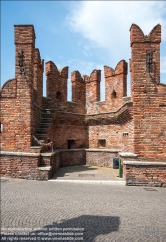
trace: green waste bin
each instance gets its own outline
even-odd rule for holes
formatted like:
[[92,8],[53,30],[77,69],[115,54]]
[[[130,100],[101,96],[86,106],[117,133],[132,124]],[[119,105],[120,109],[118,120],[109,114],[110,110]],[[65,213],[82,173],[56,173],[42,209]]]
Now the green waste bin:
[[121,178],[122,178],[122,169],[121,160],[119,158],[119,164],[118,177]]
[[119,169],[119,158],[115,158],[117,157],[113,158],[113,169]]

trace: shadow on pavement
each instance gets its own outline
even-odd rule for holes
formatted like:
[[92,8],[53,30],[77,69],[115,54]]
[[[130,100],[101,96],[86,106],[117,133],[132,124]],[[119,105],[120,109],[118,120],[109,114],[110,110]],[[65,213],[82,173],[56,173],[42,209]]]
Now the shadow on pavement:
[[120,218],[115,216],[99,216],[83,215],[79,217],[67,220],[63,220],[56,222],[51,225],[44,226],[44,227],[37,230],[37,228],[32,228],[31,231],[33,232],[28,232],[28,228],[22,228],[20,232],[15,227],[15,232],[13,229],[13,236],[11,232],[2,231],[1,236],[1,241],[35,241],[39,242],[44,241],[62,241],[60,242],[67,241],[89,241],[94,242],[96,237],[100,235],[104,235],[116,231],[118,231],[120,223]]
[[80,165],[79,166],[75,166],[61,167],[54,173],[53,179],[55,179],[59,177],[64,177],[68,176],[72,173],[81,172],[79,173],[84,172],[94,171],[98,169],[90,166]]

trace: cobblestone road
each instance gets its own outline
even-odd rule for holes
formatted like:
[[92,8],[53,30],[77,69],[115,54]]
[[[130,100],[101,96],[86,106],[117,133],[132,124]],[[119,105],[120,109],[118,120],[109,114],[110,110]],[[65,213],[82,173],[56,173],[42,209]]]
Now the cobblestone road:
[[87,184],[64,183],[47,181],[38,181],[11,179],[7,179],[1,178],[1,241],[71,241],[100,242],[105,241],[112,242],[138,242],[166,242],[166,188],[135,187],[127,187],[119,185]]

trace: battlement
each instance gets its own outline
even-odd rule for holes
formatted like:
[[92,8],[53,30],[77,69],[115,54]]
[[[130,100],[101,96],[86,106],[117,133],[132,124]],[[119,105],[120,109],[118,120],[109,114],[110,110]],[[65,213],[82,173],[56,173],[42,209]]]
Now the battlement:
[[[94,113],[95,109],[93,108],[98,105],[98,111],[103,112],[118,109],[124,102],[123,97],[127,96],[127,62],[124,61],[126,60],[122,60],[116,65],[115,69],[104,65],[105,84],[106,100],[101,103],[100,100],[100,90],[101,74],[101,70],[94,69],[89,76],[87,75],[81,76],[81,74],[78,70],[71,72],[72,96],[72,101],[76,104],[73,106],[78,108],[77,109],[73,108],[73,112],[77,110],[77,112],[82,113]],[[58,105],[61,110],[67,110],[68,103],[66,103],[67,97],[62,95],[67,92],[68,67],[63,68],[59,70],[53,62],[51,61],[46,63],[47,89],[47,97],[51,98],[55,104],[58,109]],[[71,110],[71,104],[70,106],[70,112]],[[99,102],[98,104],[95,103]]]
[[68,71],[68,67],[61,68],[59,71],[57,67],[52,61],[50,61],[46,63],[46,77],[47,75],[46,91],[47,97],[51,98],[55,103],[58,102],[66,102],[67,100],[67,87]]
[[15,42],[13,43],[17,44],[21,44],[25,43],[26,44],[33,44],[34,47],[35,45],[35,39],[36,39],[34,27],[33,25],[14,25],[15,33]]
[[142,43],[147,42],[160,43],[161,41],[161,26],[162,25],[158,24],[152,29],[148,35],[144,35],[143,31],[141,29],[138,25],[134,24],[132,24],[130,30],[130,46],[131,46],[135,43]]
[[109,78],[108,77],[117,75],[122,74],[126,74],[126,76],[128,72],[127,69],[127,62],[125,60],[121,60],[116,66],[114,70],[113,68],[106,66],[104,66],[104,74],[105,78]]
[[60,76],[67,79],[68,77],[68,67],[65,67],[58,70],[58,69],[54,62],[50,61],[49,60],[46,64],[46,76],[50,76],[51,75],[55,76],[60,77]]

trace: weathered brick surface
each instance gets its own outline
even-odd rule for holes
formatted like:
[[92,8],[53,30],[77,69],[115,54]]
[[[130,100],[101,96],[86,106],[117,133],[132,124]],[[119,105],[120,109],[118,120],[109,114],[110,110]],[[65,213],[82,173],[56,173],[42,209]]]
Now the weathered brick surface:
[[113,158],[118,157],[119,157],[118,152],[118,151],[113,152],[103,151],[105,150],[101,151],[94,151],[96,150],[92,151],[93,150],[89,151],[87,149],[86,154],[86,164],[92,166],[109,167],[113,167]]
[[87,128],[85,124],[84,116],[71,114],[72,113],[56,112],[53,119],[48,132],[48,137],[52,140],[54,144],[54,148],[68,148],[68,140],[75,139],[74,143],[75,143],[73,148],[84,148],[88,146],[87,141],[88,143],[87,136]]
[[65,67],[59,70],[57,68],[55,64],[51,61],[50,61],[46,63],[46,67],[47,85],[46,89],[47,95],[47,97],[49,97],[56,103],[65,103],[67,100],[67,87],[68,71],[68,67]]
[[109,111],[111,109],[112,111],[116,110],[123,105],[123,97],[127,96],[127,63],[123,60],[119,62],[114,71],[112,68],[105,66],[104,67],[105,83],[106,101],[107,110]]
[[85,151],[83,150],[78,150],[72,151],[74,150],[70,151],[70,150],[68,151],[60,152],[60,166],[64,166],[77,165],[84,165],[86,164],[86,160]]
[[106,140],[106,144],[105,148],[110,149],[116,149],[122,151],[128,151],[133,152],[133,129],[132,108],[132,103],[128,103],[130,104],[127,104],[123,107],[117,112],[104,113],[93,115],[86,116],[86,121],[88,126],[89,144],[89,148],[97,148],[98,146],[99,139],[104,139]]
[[52,157],[51,155],[51,160],[52,172],[52,176],[56,171],[57,169],[58,171],[58,167],[59,168],[61,164],[60,163],[61,161],[60,152],[56,152]]
[[10,79],[12,80],[8,80],[2,87],[0,95],[1,93],[1,97],[5,97],[16,98],[17,92],[17,80],[15,79]]
[[75,102],[76,103],[78,107],[77,112],[81,114],[85,114],[86,110],[85,112],[85,91],[86,87],[85,86],[85,82],[83,78],[82,78],[80,73],[77,71],[75,71],[71,73],[72,90],[72,102]]
[[138,165],[140,164],[136,165],[124,164],[123,173],[124,177],[126,180],[126,184],[129,185],[145,185],[158,186],[162,186],[166,187],[166,166],[164,165]]
[[23,156],[17,155],[19,156],[13,155],[2,155],[0,156],[1,162],[1,174],[7,176],[15,178],[33,179],[37,179],[39,178],[38,173],[36,169],[38,166],[40,162],[40,156],[34,156],[36,157],[30,156]]
[[[146,159],[156,160],[157,159],[162,160],[166,160],[166,114],[165,116],[166,108],[166,85],[160,83],[160,53],[161,31],[161,26],[159,25],[155,26],[148,36],[144,36],[143,32],[137,25],[133,24],[130,30],[130,36],[132,52],[132,56],[130,64],[131,78],[131,83],[133,107],[134,133],[134,152],[138,154],[139,157]],[[147,60],[146,51],[153,51],[153,57],[152,70],[150,74],[146,67],[146,58]]]
[[[32,135],[37,126],[39,122],[40,116],[40,112],[33,103],[40,105],[41,104],[42,94],[43,76],[42,78],[43,70],[43,64],[40,58],[39,51],[35,47],[35,34],[33,25],[15,25],[15,41],[16,51],[15,58],[16,56],[15,67],[15,79],[10,80],[6,82],[2,88],[1,93],[1,121],[0,121],[3,125],[3,130],[0,135],[1,141],[1,150],[20,151],[28,151],[32,141]],[[18,55],[22,50],[24,53],[24,61],[23,63],[24,71],[22,75],[20,75],[19,59]]]

